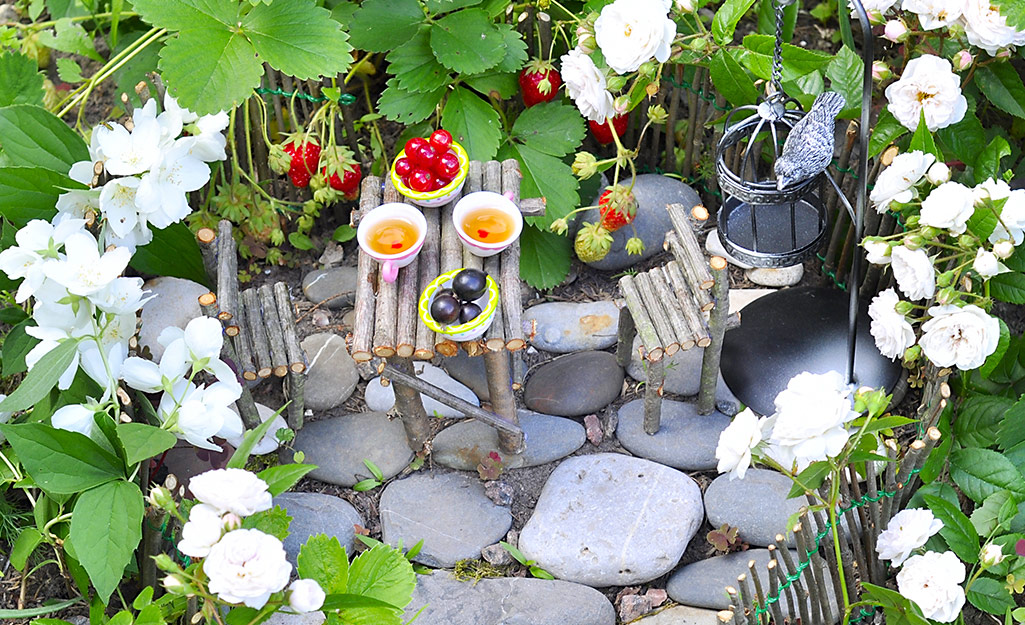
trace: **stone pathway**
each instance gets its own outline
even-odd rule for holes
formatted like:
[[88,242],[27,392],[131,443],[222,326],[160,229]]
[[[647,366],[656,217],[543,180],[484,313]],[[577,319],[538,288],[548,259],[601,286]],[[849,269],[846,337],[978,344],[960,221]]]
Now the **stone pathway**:
[[594,302],[552,302],[539,304],[524,311],[522,316],[525,335],[529,336],[533,333],[531,343],[535,348],[555,353],[569,353],[587,350],[601,350],[615,345],[617,341],[619,307],[613,301],[598,301]]
[[316,304],[328,299],[324,305],[328,308],[337,309],[352,306],[355,299],[355,290],[357,278],[357,268],[344,266],[327,269],[312,271],[303,278],[302,289],[307,299]]
[[695,404],[668,400],[662,402],[660,429],[655,435],[648,435],[643,428],[643,399],[637,399],[624,404],[620,409],[616,436],[622,446],[635,455],[684,471],[702,471],[713,470],[716,466],[715,450],[720,433],[730,424],[730,418],[716,411],[708,415],[698,415]]
[[621,394],[624,373],[617,363],[615,355],[608,352],[596,351],[583,351],[559,357],[537,368],[528,379],[524,389],[523,400],[528,408],[537,412],[561,416],[581,416],[598,411],[611,403]]
[[319,466],[308,475],[315,479],[350,488],[357,482],[370,476],[370,472],[364,464],[365,459],[375,463],[387,480],[395,476],[409,464],[413,456],[408,446],[402,421],[389,419],[383,412],[366,413],[347,415],[313,422],[306,425],[298,432],[293,447],[305,453],[305,462]]
[[794,534],[786,532],[788,519],[799,511],[802,506],[807,505],[803,497],[787,499],[792,483],[790,479],[777,471],[750,468],[743,479],[730,480],[728,474],[720,475],[706,489],[704,499],[707,517],[714,528],[726,523],[739,529],[738,535],[739,539],[753,546],[767,546],[775,543],[776,534],[787,536],[789,546],[794,546]]
[[340,405],[351,396],[359,380],[355,363],[349,354],[343,337],[332,333],[312,334],[301,341],[301,347],[307,356],[309,364],[304,391],[305,406],[311,410],[322,411],[330,410]]
[[336,537],[349,554],[353,554],[354,533],[354,524],[363,525],[363,521],[353,506],[343,499],[326,494],[297,492],[286,492],[274,498],[273,504],[284,508],[292,519],[289,529],[289,535],[283,542],[289,561],[294,565],[301,546],[312,536],[318,534],[325,534]]
[[[417,377],[438,387],[474,405],[480,405],[480,401],[471,389],[450,377],[444,370],[428,363],[416,362],[413,366]],[[395,403],[394,390],[391,385],[382,387],[379,377],[371,380],[367,385],[365,393],[365,400],[370,410],[385,412],[391,410]],[[464,414],[425,395],[421,395],[426,414],[449,418],[465,419]]]
[[493,450],[502,456],[504,470],[541,465],[566,457],[581,447],[585,441],[585,429],[578,423],[570,419],[537,413],[526,410],[519,410],[518,415],[521,427],[524,431],[526,450],[522,454],[510,455],[501,451],[496,430],[478,421],[468,419],[447,428],[434,437],[432,459],[442,466],[465,471],[476,471],[477,464]]

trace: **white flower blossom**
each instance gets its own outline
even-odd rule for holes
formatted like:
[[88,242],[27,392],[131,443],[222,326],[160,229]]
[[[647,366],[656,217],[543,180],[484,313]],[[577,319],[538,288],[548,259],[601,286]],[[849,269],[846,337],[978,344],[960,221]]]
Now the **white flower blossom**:
[[998,320],[988,314],[976,305],[968,305],[960,308],[954,305],[932,306],[928,311],[931,318],[922,325],[923,335],[919,341],[922,350],[932,363],[939,367],[957,366],[958,369],[966,371],[980,367],[989,355],[995,351],[999,341],[1000,327]]
[[902,245],[894,247],[891,251],[891,265],[893,273],[901,292],[911,300],[919,300],[925,298],[931,298],[935,292],[935,271],[931,260],[926,252],[921,249],[913,251]]
[[253,473],[241,469],[228,468],[207,471],[192,478],[189,483],[189,489],[198,500],[213,507],[222,514],[230,512],[243,517],[272,508],[272,498],[267,484]]
[[99,146],[105,156],[104,167],[108,173],[117,176],[129,176],[147,171],[157,164],[160,154],[161,127],[155,119],[146,117],[136,114],[133,120],[135,124],[131,133],[121,124],[111,124],[107,132],[103,132],[98,138]]
[[925,545],[929,538],[941,530],[944,526],[943,522],[935,518],[930,509],[910,508],[897,513],[889,522],[886,529],[879,535],[876,546],[876,550],[880,559],[890,560],[893,567],[898,567],[908,559],[913,551]]
[[88,404],[74,404],[61,407],[51,415],[51,423],[54,428],[70,431],[77,432],[88,437],[92,435],[93,430],[95,426],[94,416],[96,413],[96,406]]
[[979,558],[981,564],[985,567],[992,567],[1002,562],[1005,558],[1002,548],[1000,545],[990,542],[985,545],[980,551]]
[[966,574],[965,566],[952,551],[942,553],[934,552],[913,556],[906,561],[897,577],[897,583],[900,594],[912,601],[921,609],[925,618],[943,623],[954,621],[960,613],[966,599],[964,591],[960,584],[964,582]]
[[949,230],[952,234],[964,234],[967,222],[975,211],[973,190],[957,182],[945,182],[932,191],[922,202],[920,217],[920,221],[922,225]]
[[241,387],[237,384],[233,386],[218,382],[204,388],[200,388],[185,379],[178,379],[171,392],[164,391],[158,409],[158,416],[163,424],[173,419],[172,432],[196,446],[215,451],[222,449],[218,446],[208,440],[215,435],[224,438],[237,437],[244,429],[238,415],[229,406],[241,396]]
[[201,503],[191,507],[188,519],[181,531],[182,538],[178,543],[178,550],[191,557],[205,557],[209,554],[210,550],[220,539],[224,532],[224,524],[221,511],[207,504]]
[[917,129],[923,110],[928,130],[932,132],[959,122],[963,119],[967,111],[967,101],[960,88],[960,80],[952,70],[951,63],[945,59],[927,54],[912,60],[908,63],[900,79],[887,87],[885,93],[891,114],[904,126],[913,131]]
[[660,64],[668,59],[672,42],[676,32],[676,25],[667,15],[667,7],[659,0],[617,0],[603,8],[595,24],[595,39],[609,66],[620,75],[637,70],[640,65],[654,57]]
[[949,26],[957,21],[961,16],[964,6],[964,0],[903,0],[902,9],[917,14],[923,30],[931,30]]
[[969,43],[985,50],[991,55],[995,55],[1003,48],[1013,45],[1019,46],[1025,44],[1025,33],[1018,31],[1007,24],[1007,18],[1002,14],[997,6],[989,0],[964,0],[963,14],[965,31]]
[[583,116],[589,120],[602,123],[613,114],[613,98],[607,89],[606,77],[596,66],[590,56],[582,53],[576,48],[561,57],[561,75],[569,95]]
[[862,244],[866,252],[866,257],[869,263],[879,265],[885,265],[890,264],[891,260],[890,253],[890,246],[886,241],[868,240]]
[[940,185],[949,181],[951,177],[951,172],[949,167],[942,161],[938,161],[931,166],[926,174],[926,178],[931,184]]
[[915,341],[914,330],[903,314],[896,311],[895,306],[900,300],[893,288],[889,288],[878,294],[872,301],[868,309],[868,313],[871,320],[870,331],[881,354],[892,360],[901,356]]
[[252,608],[262,608],[271,595],[284,589],[289,580],[292,567],[288,562],[281,541],[274,537],[254,529],[238,529],[225,534],[211,549],[203,564],[203,569],[209,579],[209,590],[222,600],[231,603],[241,603]]
[[288,595],[288,603],[290,608],[297,613],[306,613],[318,610],[322,607],[326,596],[324,591],[318,583],[312,579],[298,579],[290,584]]
[[66,258],[52,263],[45,264],[43,269],[46,276],[65,287],[73,295],[88,296],[103,289],[120,275],[128,265],[132,255],[131,251],[125,248],[116,248],[100,255],[96,239],[87,232],[76,232],[68,237],[64,244]]
[[743,479],[750,464],[752,452],[763,439],[768,419],[764,417],[759,418],[749,407],[734,417],[730,425],[721,432],[715,454],[718,461],[717,470],[721,473],[729,472],[731,480],[738,478]]
[[883,213],[887,211],[891,202],[906,203],[911,201],[914,197],[914,187],[921,181],[935,161],[935,156],[930,153],[924,153],[918,150],[897,155],[890,164],[878,175],[874,187],[871,192],[870,199],[878,212]]
[[196,157],[189,155],[189,145],[176,145],[163,153],[159,163],[149,172],[143,176],[138,184],[136,204],[141,212],[145,214],[148,222],[160,229],[183,220],[191,211],[186,193],[198,190],[209,180],[210,175],[208,166]]
[[974,259],[972,267],[982,278],[987,279],[1010,270],[1002,264],[994,253],[980,248],[977,252],[976,258]]
[[775,420],[769,438],[768,455],[785,468],[794,468],[799,471],[816,461],[824,460],[841,452],[849,437],[849,433],[844,426],[859,415],[853,410],[852,389],[844,383],[843,376],[837,372],[831,371],[824,374],[802,373],[791,379],[786,388],[775,397]]
[[995,243],[1001,240],[1011,239],[1015,245],[1020,245],[1025,238],[1025,189],[1018,189],[1012,190],[1006,181],[991,178],[978,185],[975,189],[977,203],[987,199],[995,201],[1004,200],[1003,207],[1000,211],[1000,218],[993,232],[989,238],[990,242]]
[[20,303],[25,301],[39,290],[47,276],[43,268],[51,261],[59,260],[61,256],[57,250],[72,234],[84,232],[85,220],[75,219],[66,219],[55,225],[42,220],[32,220],[15,233],[15,245],[0,251],[0,269],[12,279],[24,278],[14,299]]
[[[864,8],[869,15],[871,20],[877,23],[881,22],[883,14],[884,14],[897,3],[898,0],[863,0],[862,4]],[[848,1],[851,11],[852,18],[858,16],[852,2]]]

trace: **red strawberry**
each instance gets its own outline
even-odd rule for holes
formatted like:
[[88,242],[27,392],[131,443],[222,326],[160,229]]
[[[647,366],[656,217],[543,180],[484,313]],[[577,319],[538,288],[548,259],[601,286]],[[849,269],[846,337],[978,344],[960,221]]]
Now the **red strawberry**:
[[637,205],[633,195],[624,185],[615,185],[606,189],[599,198],[599,209],[601,216],[600,225],[610,232],[616,231],[623,226],[632,222],[636,214]]
[[313,138],[303,141],[303,136],[299,135],[290,139],[283,145],[283,149],[291,158],[288,174],[294,186],[302,188],[308,185],[313,174],[317,171],[321,149],[320,145]]
[[[603,145],[608,144],[613,142],[613,138],[612,133],[607,123],[600,123],[588,120],[588,125],[593,135],[598,142]],[[618,137],[622,137],[626,130],[628,119],[628,114],[621,114],[611,118]]]
[[332,189],[342,192],[347,200],[353,200],[357,197],[359,189],[359,183],[362,177],[362,173],[360,165],[354,158],[352,151],[343,147],[338,146],[324,155],[326,164],[322,169],[323,174],[327,178]]
[[518,79],[525,105],[530,107],[543,102],[549,102],[556,97],[558,88],[563,84],[559,72],[555,70],[551,62],[534,59],[521,71]]

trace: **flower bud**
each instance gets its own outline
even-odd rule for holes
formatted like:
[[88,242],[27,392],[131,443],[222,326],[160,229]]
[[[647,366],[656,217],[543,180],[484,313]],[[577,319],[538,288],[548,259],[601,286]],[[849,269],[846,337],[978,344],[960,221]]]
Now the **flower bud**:
[[931,184],[939,185],[949,181],[951,177],[951,173],[949,167],[944,162],[938,161],[930,167],[926,174],[926,178]]
[[954,55],[952,64],[954,70],[959,72],[968,69],[973,63],[974,59],[971,53],[966,50],[961,50]]
[[920,232],[922,236],[925,240],[931,240],[936,239],[939,235],[943,231],[937,228],[930,226],[925,226],[921,228]]
[[298,579],[290,584],[289,588],[288,599],[289,606],[295,613],[309,613],[320,609],[324,603],[325,597],[325,592],[315,580],[311,579]]
[[882,61],[874,61],[872,65],[872,75],[874,80],[879,81],[883,81],[893,77],[893,73],[892,70],[888,64]]
[[964,249],[971,249],[975,247],[976,243],[976,239],[967,233],[962,235],[958,239],[958,246]]
[[946,305],[955,303],[959,298],[957,292],[951,287],[946,287],[938,290],[936,294],[936,301],[941,305]]
[[639,255],[644,252],[645,246],[642,240],[637,237],[632,237],[626,241],[625,248],[628,254],[629,255]]
[[553,233],[561,235],[568,231],[568,224],[566,218],[559,218],[550,225],[550,229]]
[[613,102],[613,108],[616,114],[620,115],[624,114],[629,111],[629,107],[630,103],[629,99],[626,95],[622,95],[615,98]]
[[174,505],[173,497],[168,489],[162,486],[154,486],[151,490],[147,499],[148,503],[153,507],[164,510],[168,509]]
[[972,267],[983,279],[987,279],[997,275],[1001,272],[1001,265],[996,255],[992,252],[980,248],[977,253],[976,258],[974,259]]
[[910,365],[914,363],[920,358],[921,354],[921,346],[917,345],[913,345],[906,350],[903,356],[904,363],[907,365]]
[[638,70],[639,75],[645,77],[649,77],[653,76],[658,67],[658,64],[654,62],[649,60],[641,64]]
[[1014,252],[1014,246],[1012,241],[1008,240],[1002,240],[995,243],[993,247],[993,252],[999,259],[1008,259]]
[[1011,52],[1009,48],[1004,48],[997,52],[994,58],[999,59],[1009,59],[1011,56]]
[[243,520],[239,515],[229,512],[222,517],[222,521],[225,531],[232,531],[241,528]]
[[936,282],[937,286],[942,287],[950,286],[955,278],[955,275],[953,271],[946,271],[948,272],[943,272],[936,275]]
[[679,13],[689,13],[694,12],[695,9],[693,0],[675,0],[673,4],[675,9]]
[[895,311],[902,315],[906,315],[912,312],[914,308],[913,304],[907,301],[901,300],[895,305]]
[[268,163],[273,172],[283,174],[289,170],[291,163],[291,156],[287,154],[280,144],[273,144],[270,148],[268,156]]
[[163,578],[162,583],[165,589],[168,593],[179,595],[183,595],[186,587],[182,580],[176,576],[172,575],[168,575]]
[[577,44],[577,48],[584,54],[590,54],[596,50],[597,46],[594,34],[594,24],[598,16],[598,13],[592,13],[579,23],[576,30]]
[[704,50],[708,47],[709,43],[707,39],[703,37],[698,37],[690,41],[689,45],[690,49],[699,52]]
[[666,110],[663,106],[657,104],[648,108],[647,114],[649,119],[652,123],[660,125],[665,124],[668,118],[668,114]]
[[916,234],[911,234],[904,237],[903,242],[904,246],[913,251],[921,248],[924,243],[923,237],[919,234],[915,233]]
[[165,571],[177,571],[181,569],[178,566],[168,554],[160,553],[153,558],[157,567]]
[[884,23],[885,19],[883,15],[883,12],[878,9],[870,9],[866,11],[866,12],[870,22],[873,25],[880,25]]
[[613,92],[617,92],[622,90],[625,86],[627,82],[627,78],[623,76],[616,75],[611,77],[607,81],[607,87],[608,91]]
[[907,27],[901,19],[895,19],[887,22],[884,28],[884,38],[896,43],[905,41],[909,36],[909,32]]
[[920,215],[911,215],[906,218],[904,223],[907,228],[915,228],[918,226],[920,219]]
[[1001,546],[993,543],[988,543],[980,550],[979,558],[981,565],[986,568],[994,566],[1003,561],[1004,557]]
[[583,152],[578,152],[571,167],[573,174],[582,180],[586,180],[597,173],[597,161],[594,155],[585,151]]

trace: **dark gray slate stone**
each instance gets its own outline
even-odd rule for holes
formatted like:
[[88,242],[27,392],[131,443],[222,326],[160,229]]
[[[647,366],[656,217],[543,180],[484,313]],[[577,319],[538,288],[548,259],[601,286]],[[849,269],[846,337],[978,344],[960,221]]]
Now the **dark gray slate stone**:
[[370,472],[362,461],[366,458],[378,466],[386,479],[393,477],[408,465],[413,455],[408,446],[405,431],[400,420],[391,420],[383,413],[374,412],[341,416],[306,424],[296,435],[295,448],[305,453],[305,461],[319,466],[308,475],[316,479],[349,488],[357,482],[370,476]]
[[[416,376],[474,405],[479,405],[479,400],[469,388],[452,378],[440,368],[425,362],[415,362],[413,365]],[[365,399],[368,409],[385,412],[391,410],[395,403],[394,389],[391,385],[383,386],[379,377],[369,381],[365,391]],[[465,418],[464,414],[423,394],[420,395],[427,415],[439,415],[446,418]]]
[[521,578],[485,578],[475,583],[458,581],[447,572],[440,571],[428,576],[418,576],[417,585],[412,601],[406,609],[404,616],[407,621],[424,608],[415,622],[420,625],[613,625],[617,620],[613,606],[603,594],[589,587],[562,581]]
[[523,453],[514,455],[507,454],[500,449],[497,431],[484,423],[474,420],[466,420],[455,424],[442,431],[433,439],[432,459],[443,466],[464,471],[475,471],[478,463],[492,451],[498,452],[503,459],[504,468],[511,469],[541,465],[568,456],[582,446],[586,438],[584,428],[577,422],[569,419],[537,413],[520,409],[518,413],[519,423],[524,432],[526,449]]
[[[664,390],[669,393],[686,396],[696,395],[699,390],[701,366],[704,350],[698,346],[688,350],[681,350],[663,359],[665,363],[665,373]],[[626,370],[630,377],[639,381],[647,381],[647,375],[644,364],[641,360],[640,351],[641,342],[639,337],[635,337],[630,360]]]
[[353,506],[348,502],[338,497],[318,493],[296,492],[286,492],[274,498],[274,505],[283,507],[292,519],[289,529],[289,535],[283,542],[289,560],[294,566],[301,546],[313,535],[321,534],[336,537],[348,553],[353,553],[354,531],[354,524],[362,525],[363,521]]
[[210,292],[208,288],[193,281],[179,278],[162,276],[147,281],[143,288],[155,297],[144,304],[141,311],[141,322],[139,334],[139,343],[141,347],[148,347],[154,361],[159,362],[165,347],[156,340],[164,329],[172,326],[184,329],[189,321],[202,315],[198,302],[198,296]]
[[498,506],[486,497],[483,485],[477,477],[459,473],[418,473],[388,485],[381,496],[380,513],[383,541],[396,546],[400,540],[408,548],[423,539],[423,549],[414,560],[431,567],[451,567],[461,560],[480,557],[482,549],[501,540],[512,525],[512,518],[508,508]]
[[442,359],[441,366],[452,378],[466,386],[482,401],[490,401],[490,393],[487,381],[484,359],[483,357],[472,357],[466,354],[464,350],[459,350],[456,356]]
[[619,308],[612,300],[591,302],[548,302],[531,307],[523,312],[523,322],[525,334],[535,333],[530,343],[536,348],[555,353],[569,353],[586,350],[599,350],[607,348],[615,344],[617,339]]
[[[632,225],[621,228],[613,233],[613,241],[610,253],[599,261],[587,264],[597,269],[609,271],[619,271],[629,267],[662,251],[665,233],[673,228],[665,207],[669,204],[678,203],[688,210],[701,202],[699,195],[692,188],[678,180],[655,174],[642,174],[637,177],[633,191],[638,203],[638,210]],[[636,235],[644,241],[645,249],[641,255],[628,255],[625,249],[626,240],[634,236],[635,229]],[[598,221],[599,217],[598,209],[594,208],[583,212],[577,223]],[[599,198],[595,198],[592,204],[596,206]]]
[[334,409],[350,397],[359,379],[355,363],[349,354],[343,338],[334,333],[321,333],[308,336],[302,340],[301,347],[307,355],[309,366],[306,373],[306,380],[304,388],[304,401],[307,408],[320,411]]
[[302,289],[307,299],[314,303],[319,303],[325,300],[329,300],[324,305],[329,308],[336,309],[354,305],[357,276],[357,267],[344,266],[312,271],[305,276],[302,283]]
[[639,399],[627,403],[620,408],[616,436],[620,443],[633,454],[683,471],[701,471],[714,469],[717,464],[715,452],[720,433],[730,424],[730,418],[716,411],[708,415],[698,415],[695,404],[668,400],[662,402],[660,429],[654,436],[645,433],[643,427],[643,400]]
[[542,490],[533,514],[520,533],[518,548],[528,557],[558,578],[598,587],[644,583],[663,575],[675,567],[704,518],[700,489],[692,478],[678,471],[645,459],[610,453],[572,457],[562,462],[551,475]]
[[524,401],[528,408],[540,413],[564,416],[581,416],[595,412],[608,405],[620,395],[624,378],[623,370],[617,363],[615,355],[607,352],[586,351],[560,357],[538,368],[527,381],[524,392]]
[[803,498],[786,499],[793,483],[790,479],[775,471],[753,468],[749,468],[743,479],[729,480],[729,474],[720,475],[707,488],[705,494],[705,506],[709,521],[715,528],[724,523],[739,529],[739,539],[755,546],[767,546],[775,543],[776,534],[788,535],[789,544],[793,545],[793,535],[786,532],[787,519],[807,503]]

